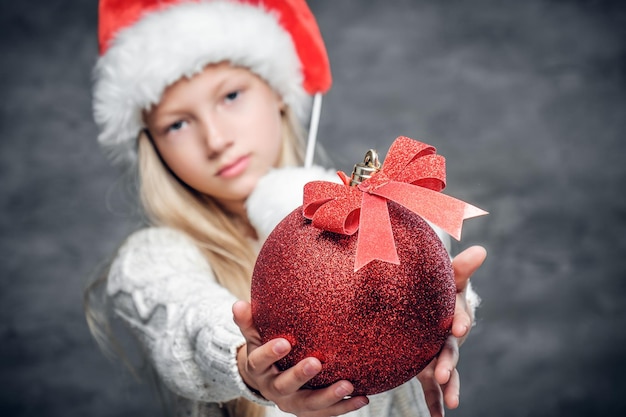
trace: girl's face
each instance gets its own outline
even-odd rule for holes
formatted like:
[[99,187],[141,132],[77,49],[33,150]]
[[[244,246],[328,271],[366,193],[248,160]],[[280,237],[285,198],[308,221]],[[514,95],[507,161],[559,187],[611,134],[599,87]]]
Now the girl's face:
[[146,123],[158,151],[164,161],[180,180],[201,193],[212,196],[226,209],[234,213],[242,213],[245,200],[253,190],[261,176],[278,163],[281,147],[281,111],[284,105],[279,97],[268,84],[247,69],[230,66],[227,62],[209,66],[190,79],[183,78],[166,89],[160,102],[146,114]]

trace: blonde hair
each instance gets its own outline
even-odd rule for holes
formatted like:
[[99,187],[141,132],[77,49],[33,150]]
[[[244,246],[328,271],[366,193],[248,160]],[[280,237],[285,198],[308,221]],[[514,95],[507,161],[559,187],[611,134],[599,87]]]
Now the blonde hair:
[[[214,273],[218,283],[227,289],[238,298],[250,301],[250,282],[256,257],[256,252],[242,228],[242,220],[228,213],[210,196],[201,194],[178,179],[162,160],[147,132],[142,130],[138,138],[138,159],[139,191],[144,212],[152,225],[170,227],[181,231],[191,237],[206,258]],[[296,118],[287,106],[281,113],[281,150],[278,166],[301,165],[304,159],[303,152],[303,133]],[[111,337],[108,322],[90,306],[90,293],[107,279],[105,275],[87,289],[85,296],[85,309],[88,323],[92,333],[103,351],[114,352],[128,365],[127,361]],[[231,416],[263,416],[264,412],[263,407],[241,398],[225,404],[225,411]]]

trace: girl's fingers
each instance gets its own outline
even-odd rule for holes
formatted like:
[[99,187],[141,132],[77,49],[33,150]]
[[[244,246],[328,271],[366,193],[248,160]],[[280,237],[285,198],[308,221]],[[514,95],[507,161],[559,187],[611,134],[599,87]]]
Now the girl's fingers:
[[290,368],[281,373],[276,379],[273,384],[274,390],[280,395],[288,395],[296,392],[312,378],[322,370],[322,365],[318,359],[312,357],[310,358],[306,358]]
[[459,398],[460,392],[460,379],[458,371],[457,372],[456,367],[453,371],[449,381],[445,386],[443,391],[445,404],[450,409],[454,409],[458,407],[460,402]]
[[348,399],[342,400],[338,403],[332,406],[329,410],[329,414],[335,416],[346,414],[353,411],[357,410],[369,404],[369,399],[364,396],[356,396]]
[[246,368],[248,372],[252,375],[258,376],[270,370],[277,374],[279,370],[273,367],[274,363],[288,354],[291,349],[290,343],[286,339],[278,338],[272,340],[248,353]]
[[452,263],[458,292],[464,291],[471,276],[483,263],[487,255],[485,248],[478,246],[472,246],[459,254],[453,259]]
[[240,329],[245,339],[248,341],[255,339],[259,340],[258,339],[258,331],[257,331],[252,318],[251,307],[250,303],[243,301],[238,301],[232,305],[233,318],[235,322]]
[[435,359],[418,375],[424,394],[426,403],[431,417],[443,417],[444,413],[443,393],[441,387],[434,377],[434,370],[437,359]]
[[449,383],[452,376],[456,370],[456,366],[459,359],[459,348],[457,339],[453,336],[449,336],[444,345],[444,346],[437,359],[434,375],[437,382],[442,385]]
[[[359,409],[369,404],[369,399],[364,396],[355,396],[357,397],[346,398],[344,399],[343,397],[330,406],[317,412],[314,412],[309,415],[313,416],[321,415],[326,416],[337,416],[345,414]],[[304,417],[308,414],[303,414]]]
[[467,304],[465,301],[465,293],[457,294],[456,304],[452,327],[452,335],[460,339],[468,335],[469,331],[471,327],[471,319],[467,309]]
[[337,415],[344,414],[362,407],[368,403],[368,399],[362,396],[358,396],[351,398],[344,398],[353,392],[353,385],[348,381],[343,380],[337,382],[326,388],[313,390],[301,390],[298,394],[293,397],[294,402],[303,412],[297,415]]

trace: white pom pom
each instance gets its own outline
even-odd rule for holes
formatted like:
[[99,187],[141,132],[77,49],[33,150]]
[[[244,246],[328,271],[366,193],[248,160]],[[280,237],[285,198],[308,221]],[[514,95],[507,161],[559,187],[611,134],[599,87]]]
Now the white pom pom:
[[342,183],[335,171],[316,166],[309,168],[297,167],[288,167],[273,170],[261,178],[251,195],[247,198],[246,207],[249,220],[256,230],[261,240],[265,239],[279,222],[295,209],[303,204],[303,188],[306,183],[319,180]]

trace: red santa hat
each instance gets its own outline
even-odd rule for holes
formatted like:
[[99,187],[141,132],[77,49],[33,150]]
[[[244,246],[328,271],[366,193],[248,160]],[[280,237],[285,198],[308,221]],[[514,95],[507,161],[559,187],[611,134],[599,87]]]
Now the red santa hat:
[[234,65],[246,67],[265,80],[303,121],[306,117],[311,95],[327,92],[332,82],[327,53],[316,21],[304,0],[99,0],[99,57],[94,70],[94,116],[99,129],[98,141],[118,160],[134,161],[136,157],[135,142],[140,131],[145,127],[142,118],[142,111],[157,103],[166,88],[184,76],[191,76],[199,72],[208,64],[229,61]]

